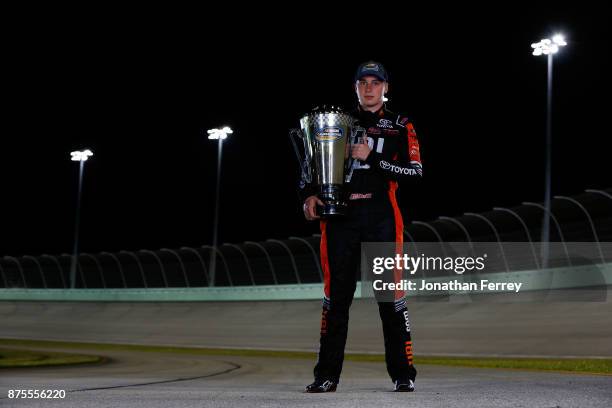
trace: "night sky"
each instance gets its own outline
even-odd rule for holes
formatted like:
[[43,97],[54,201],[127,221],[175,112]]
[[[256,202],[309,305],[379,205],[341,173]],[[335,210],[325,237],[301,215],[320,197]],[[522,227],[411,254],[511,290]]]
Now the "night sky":
[[399,190],[400,205],[406,220],[429,221],[441,215],[451,216],[543,199],[546,80],[546,57],[532,57],[530,44],[560,31],[569,43],[555,58],[553,120],[553,194],[573,195],[587,188],[610,188],[610,37],[611,18],[599,9],[531,13],[528,9],[491,11],[481,17],[469,10],[419,16],[403,10],[366,10],[303,20],[273,17],[250,19],[248,23],[229,21],[230,29],[211,24],[214,14],[186,22],[145,18],[93,22],[85,19],[71,26],[53,24],[34,35],[17,33],[6,54],[4,130],[0,143],[1,181],[0,255],[14,255],[71,252],[79,165],[69,160],[69,151],[87,147],[96,155],[86,163],[81,222],[81,250],[90,252],[204,245],[211,243],[218,145],[206,138],[206,129],[230,125],[235,133],[224,143],[219,243],[307,235],[318,232],[318,224],[305,222],[297,197],[298,165],[287,135],[289,128],[299,126],[299,118],[317,104],[336,104],[352,109],[357,105],[352,82],[357,64],[370,59],[381,61],[390,73],[389,109],[411,116],[421,143],[425,181],[418,188]]

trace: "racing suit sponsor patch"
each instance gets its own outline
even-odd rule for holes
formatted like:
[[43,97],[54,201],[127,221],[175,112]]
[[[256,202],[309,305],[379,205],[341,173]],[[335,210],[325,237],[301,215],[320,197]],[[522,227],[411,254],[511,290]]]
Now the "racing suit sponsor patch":
[[377,127],[382,128],[394,129],[393,128],[393,124],[391,120],[387,119],[379,119],[378,124],[377,122]]
[[364,193],[366,194],[358,193],[353,193],[349,196],[349,200],[368,199],[372,198],[372,193]]
[[380,162],[380,166],[383,170],[387,170],[395,173],[402,174],[411,175],[415,175],[417,174],[416,170],[408,167],[402,167],[394,165],[386,161],[382,160]]

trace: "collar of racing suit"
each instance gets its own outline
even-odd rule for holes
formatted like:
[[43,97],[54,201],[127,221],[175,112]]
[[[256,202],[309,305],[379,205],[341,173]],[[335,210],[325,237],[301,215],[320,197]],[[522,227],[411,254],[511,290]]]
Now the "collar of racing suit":
[[370,120],[374,120],[378,118],[384,117],[388,110],[385,103],[379,110],[373,112],[365,110],[358,104],[355,114],[361,119]]

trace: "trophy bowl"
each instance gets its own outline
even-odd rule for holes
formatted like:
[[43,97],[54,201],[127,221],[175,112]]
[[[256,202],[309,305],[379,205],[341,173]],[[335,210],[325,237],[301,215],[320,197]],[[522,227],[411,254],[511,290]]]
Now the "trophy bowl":
[[324,218],[345,214],[347,203],[345,184],[353,162],[349,150],[354,137],[354,126],[357,120],[340,108],[333,106],[323,106],[316,108],[301,118],[299,136],[303,142],[302,175],[306,182],[316,187],[315,192],[324,204],[322,208],[318,208],[318,214]]

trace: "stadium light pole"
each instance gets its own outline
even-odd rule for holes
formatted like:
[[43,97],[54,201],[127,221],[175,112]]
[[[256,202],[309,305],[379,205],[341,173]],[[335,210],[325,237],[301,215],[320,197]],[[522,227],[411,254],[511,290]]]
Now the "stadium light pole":
[[548,60],[547,79],[547,98],[546,121],[546,138],[545,185],[544,206],[547,211],[544,211],[541,236],[542,243],[541,247],[542,269],[548,268],[549,256],[550,226],[551,198],[551,169],[552,123],[552,91],[553,69],[553,56],[559,51],[561,47],[568,45],[561,34],[556,34],[550,39],[542,39],[540,42],[531,44],[532,52],[534,56],[546,55]]
[[221,173],[222,151],[223,140],[227,138],[229,134],[233,133],[232,129],[226,126],[220,129],[211,129],[207,131],[209,140],[218,140],[218,151],[217,174],[215,200],[214,220],[213,229],[213,239],[212,246],[213,248],[210,260],[210,279],[209,286],[215,286],[216,268],[216,255],[218,232],[219,205],[220,191],[220,177]]
[[70,275],[70,287],[71,289],[75,288],[76,274],[78,253],[79,235],[80,211],[81,204],[82,186],[83,181],[84,165],[90,156],[93,156],[93,152],[88,149],[81,151],[71,151],[71,161],[79,161],[79,175],[78,184],[77,203],[75,224],[73,254],[71,262]]

